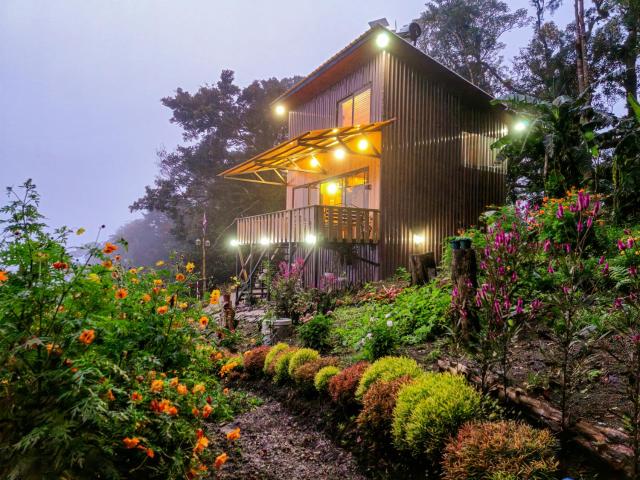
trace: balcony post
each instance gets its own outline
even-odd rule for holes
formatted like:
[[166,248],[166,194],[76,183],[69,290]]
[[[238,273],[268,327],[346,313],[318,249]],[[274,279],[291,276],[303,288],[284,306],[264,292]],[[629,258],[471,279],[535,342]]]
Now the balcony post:
[[290,271],[292,264],[292,239],[293,225],[292,227],[293,221],[293,210],[290,210],[286,213],[288,213],[288,239],[287,237],[288,243],[288,254],[287,252],[288,258],[288,265]]

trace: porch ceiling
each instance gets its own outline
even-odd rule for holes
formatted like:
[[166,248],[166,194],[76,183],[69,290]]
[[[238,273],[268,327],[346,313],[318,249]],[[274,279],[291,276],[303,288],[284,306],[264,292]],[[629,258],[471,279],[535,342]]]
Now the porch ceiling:
[[219,174],[221,177],[237,180],[274,185],[286,185],[286,178],[282,175],[290,171],[295,171],[309,173],[326,173],[319,169],[302,168],[299,164],[299,160],[308,159],[315,154],[325,153],[339,146],[343,147],[348,154],[380,158],[380,152],[373,141],[369,141],[369,148],[364,152],[354,149],[353,144],[363,138],[368,139],[367,135],[374,134],[381,131],[383,127],[395,121],[394,119],[377,122],[367,124],[309,131],[282,143],[254,157]]

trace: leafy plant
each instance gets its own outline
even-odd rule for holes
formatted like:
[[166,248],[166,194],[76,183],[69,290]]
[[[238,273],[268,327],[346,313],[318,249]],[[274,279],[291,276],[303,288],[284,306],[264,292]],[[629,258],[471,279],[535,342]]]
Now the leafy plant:
[[361,361],[344,369],[330,380],[328,388],[329,393],[333,401],[343,406],[351,405],[355,400],[355,393],[361,378],[365,371],[370,366],[369,362]]
[[292,347],[278,354],[274,362],[274,376],[273,381],[277,383],[281,383],[286,381],[289,377],[289,366],[291,358],[300,350],[296,347]]
[[314,386],[318,392],[323,392],[327,390],[328,385],[331,378],[339,373],[340,369],[336,366],[330,366],[324,367],[317,372],[314,378]]
[[247,373],[253,376],[258,376],[262,374],[264,367],[267,354],[270,350],[270,346],[260,346],[244,353],[244,368]]
[[358,425],[368,431],[376,435],[384,435],[389,433],[392,422],[393,414],[398,393],[403,386],[414,380],[409,376],[402,376],[389,381],[380,380],[374,383],[367,391],[362,400],[362,409],[357,418]]
[[274,366],[274,362],[278,354],[289,349],[289,345],[283,342],[280,342],[270,348],[265,358],[263,370],[265,374],[273,375],[274,373],[273,369],[275,365]]
[[363,350],[365,355],[368,360],[373,361],[379,358],[393,354],[397,348],[398,340],[396,329],[393,328],[393,324],[391,320],[379,319],[374,320],[369,333],[365,336],[363,344]]
[[357,399],[362,399],[365,393],[374,382],[381,380],[388,381],[403,376],[408,376],[412,378],[417,378],[425,373],[420,367],[415,360],[405,357],[384,357],[374,362],[365,372],[360,380],[356,395]]
[[319,352],[315,350],[308,348],[303,348],[296,351],[293,355],[289,361],[288,370],[288,374],[290,378],[293,378],[294,373],[298,368],[307,363],[317,360],[320,356]]
[[306,322],[301,324],[297,329],[298,335],[302,341],[304,346],[312,348],[321,351],[325,351],[329,349],[330,345],[330,336],[332,324],[331,318],[322,314],[317,314]]
[[293,378],[296,384],[304,390],[309,391],[314,390],[315,388],[314,382],[316,374],[323,368],[329,366],[337,366],[338,362],[338,358],[334,357],[321,357],[317,359],[302,365],[294,371]]
[[548,480],[556,478],[558,463],[554,455],[556,440],[548,430],[537,430],[526,424],[512,421],[468,423],[460,428],[456,437],[452,438],[446,446],[442,463],[444,480],[457,480],[462,478],[470,480],[480,480],[490,478],[505,478],[539,480]]

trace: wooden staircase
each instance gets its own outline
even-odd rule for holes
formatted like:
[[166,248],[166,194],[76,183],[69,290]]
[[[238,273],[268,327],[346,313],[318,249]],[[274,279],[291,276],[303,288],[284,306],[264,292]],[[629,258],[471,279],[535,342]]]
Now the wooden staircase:
[[252,246],[247,257],[245,259],[240,252],[240,267],[238,277],[240,281],[240,285],[236,290],[236,305],[249,297],[256,299],[268,299],[269,293],[269,283],[278,270],[278,267],[281,262],[288,262],[292,261],[296,246],[285,243],[270,245],[265,247],[257,246]]

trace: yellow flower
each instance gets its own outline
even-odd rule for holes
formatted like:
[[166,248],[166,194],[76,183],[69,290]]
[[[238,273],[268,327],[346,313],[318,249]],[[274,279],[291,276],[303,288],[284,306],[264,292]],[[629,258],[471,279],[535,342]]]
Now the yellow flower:
[[83,227],[80,228],[76,230],[76,235],[81,235],[86,232],[85,228],[81,228]]
[[181,395],[185,395],[189,392],[188,391],[187,387],[183,384],[179,384],[176,389],[177,393]]
[[202,393],[204,393],[206,390],[204,384],[197,384],[193,387],[192,392],[193,394]]
[[198,440],[195,447],[194,448],[194,452],[196,453],[200,453],[209,445],[209,441],[207,437],[203,436],[198,439]]
[[180,273],[177,273],[175,277],[176,281],[181,282],[183,282],[186,278],[184,274]]
[[95,273],[90,273],[87,278],[90,282],[96,283],[100,283],[101,279],[100,276]]
[[179,304],[179,308],[184,310],[188,308],[188,303],[186,302],[182,302]]
[[164,386],[164,381],[159,379],[157,380],[152,381],[151,387],[151,391],[155,392],[159,392],[163,390]]
[[212,291],[210,295],[210,304],[216,304],[219,302],[220,296],[220,290],[216,289]]
[[142,297],[142,301],[145,303],[149,303],[147,302],[151,301],[151,296],[149,294],[144,294]]
[[160,261],[157,261],[155,265],[158,267],[160,267],[164,265],[166,263],[162,260],[158,260]]
[[185,266],[185,270],[189,273],[193,272],[193,271],[195,268],[195,264],[192,262],[188,262]]
[[202,316],[199,320],[200,329],[204,329],[207,327],[209,320],[206,316]]

